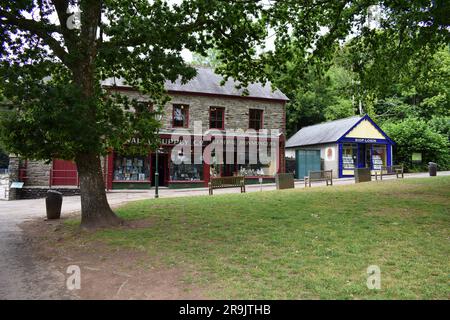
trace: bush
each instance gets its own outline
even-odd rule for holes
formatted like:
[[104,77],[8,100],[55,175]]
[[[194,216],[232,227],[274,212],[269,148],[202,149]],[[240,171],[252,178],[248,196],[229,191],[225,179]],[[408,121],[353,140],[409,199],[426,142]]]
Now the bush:
[[450,117],[448,116],[446,117],[433,117],[428,123],[431,129],[447,137],[450,142]]
[[[439,170],[446,170],[450,168],[449,142],[447,137],[437,131],[425,121],[413,118],[409,118],[397,123],[384,123],[383,129],[396,144],[394,155],[394,160],[396,163],[403,164],[406,170],[413,171],[422,170],[426,170],[428,162],[437,162]],[[412,154],[417,152],[422,154],[422,165],[413,165],[411,159]]]

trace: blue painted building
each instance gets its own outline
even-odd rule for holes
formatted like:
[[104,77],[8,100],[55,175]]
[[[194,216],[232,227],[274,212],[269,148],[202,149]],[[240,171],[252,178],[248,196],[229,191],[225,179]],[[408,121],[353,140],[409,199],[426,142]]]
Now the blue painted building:
[[286,142],[286,149],[288,153],[295,153],[296,163],[296,178],[302,179],[309,171],[320,170],[333,170],[333,177],[349,177],[354,176],[354,169],[368,167],[374,172],[381,169],[381,166],[389,166],[393,164],[393,147],[394,143],[378,126],[367,114],[363,116],[356,116],[323,123],[302,128]]

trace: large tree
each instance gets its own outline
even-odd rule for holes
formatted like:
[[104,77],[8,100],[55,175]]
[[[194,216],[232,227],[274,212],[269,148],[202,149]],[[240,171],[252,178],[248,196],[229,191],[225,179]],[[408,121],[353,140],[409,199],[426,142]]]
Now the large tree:
[[[165,1],[130,0],[78,1],[68,0],[0,1],[0,32],[2,36],[2,46],[0,50],[0,70],[3,93],[13,105],[13,111],[2,124],[1,133],[8,149],[24,157],[47,160],[55,158],[74,160],[77,164],[80,180],[83,227],[98,227],[120,224],[121,220],[111,210],[107,201],[101,171],[100,156],[112,148],[121,149],[131,137],[139,136],[143,148],[150,149],[157,139],[155,113],[167,101],[163,91],[164,81],[181,77],[184,82],[195,76],[195,70],[183,61],[180,51],[187,49],[202,53],[210,47],[226,48],[232,61],[250,61],[254,47],[264,39],[265,29],[258,19],[262,7],[254,1],[215,1],[207,0],[185,1],[180,4],[169,4]],[[121,78],[151,98],[152,110],[142,104],[102,90],[100,81],[109,77]],[[242,70],[241,80],[245,83],[256,71],[246,72]]]
[[[205,56],[208,49],[217,50],[220,63],[216,72],[238,79],[243,87],[251,81],[263,81],[286,70],[286,60],[293,64],[289,74],[292,79],[302,78],[304,69],[313,61],[319,61],[333,49],[333,44],[349,35],[356,25],[364,25],[368,8],[374,4],[385,4],[387,15],[398,19],[399,23],[414,24],[413,33],[420,33],[424,28],[417,20],[400,15],[410,1],[326,0],[291,1],[203,0],[176,1],[150,0],[29,0],[8,1],[0,0],[0,33],[2,37],[0,52],[0,83],[4,96],[11,102],[13,109],[0,128],[0,134],[8,150],[28,158],[48,160],[59,158],[75,161],[79,170],[82,210],[82,227],[97,227],[115,225],[121,222],[108,205],[101,172],[100,156],[112,148],[121,149],[131,137],[138,136],[143,144],[139,147],[147,150],[155,145],[157,123],[153,116],[168,99],[164,94],[164,81],[180,78],[185,82],[195,76],[196,71],[182,60],[181,53],[184,48]],[[151,99],[153,110],[142,104],[101,90],[101,80],[110,77],[121,78]],[[447,16],[435,13],[443,1],[427,2],[416,0],[413,13],[425,13],[443,19]],[[263,49],[266,39],[275,38],[275,49],[267,52]],[[432,24],[425,25],[432,39],[434,33],[443,33]],[[80,23],[73,23],[79,15]]]

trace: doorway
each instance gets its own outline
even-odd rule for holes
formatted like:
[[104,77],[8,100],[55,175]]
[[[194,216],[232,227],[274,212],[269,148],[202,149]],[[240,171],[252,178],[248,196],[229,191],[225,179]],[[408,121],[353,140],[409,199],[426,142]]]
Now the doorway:
[[358,144],[358,168],[371,168],[372,166],[372,148],[371,144]]
[[316,171],[321,170],[321,161],[320,150],[296,150],[296,164],[297,170],[296,179],[304,179],[305,176],[309,175],[309,171]]
[[[161,186],[167,186],[167,182],[168,164],[168,154],[160,153],[162,154],[158,154],[158,167],[159,181],[158,185]],[[152,154],[151,157],[151,186],[155,186],[155,182],[156,162],[156,154]]]
[[77,167],[75,163],[71,161],[56,159],[54,159],[51,174],[51,185],[68,186],[78,186],[78,176]]
[[232,176],[234,175],[235,167],[235,165],[233,164],[224,164],[222,168],[223,168],[222,174],[221,176],[225,177]]

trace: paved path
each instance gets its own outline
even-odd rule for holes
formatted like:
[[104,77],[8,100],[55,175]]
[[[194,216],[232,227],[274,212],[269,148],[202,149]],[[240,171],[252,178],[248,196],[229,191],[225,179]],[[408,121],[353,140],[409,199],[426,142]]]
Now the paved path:
[[[45,219],[45,199],[35,199],[33,200],[0,201],[0,299],[68,299],[72,297],[64,291],[64,275],[52,270],[50,266],[42,263],[36,264],[31,257],[30,250],[19,226],[23,221],[39,218]],[[126,202],[150,198],[154,198],[154,190],[138,191],[114,191],[108,193],[108,199],[111,206],[117,206]],[[207,195],[209,191],[205,188],[175,190],[162,188],[160,192],[160,198],[173,197],[181,197]],[[63,214],[80,211],[80,196],[64,197],[62,210]],[[354,179],[335,179],[335,185],[354,184]],[[214,194],[235,193],[240,192],[237,188],[216,190]],[[404,178],[428,178],[427,172],[417,174],[407,174]],[[259,192],[261,187],[257,185],[251,185],[247,187],[247,192]],[[268,184],[262,186],[262,190],[275,190],[275,184]],[[296,182],[296,188],[303,188],[303,182]],[[450,171],[437,173],[439,175],[450,175]],[[313,186],[323,186],[320,182]],[[389,177],[386,179],[395,179],[395,177]]]

